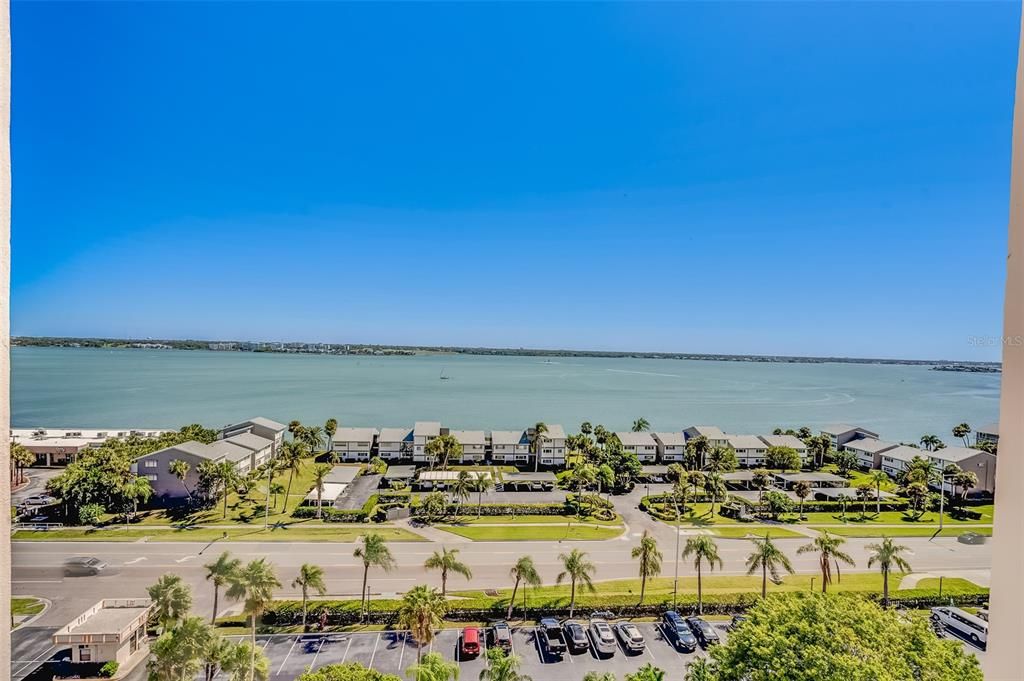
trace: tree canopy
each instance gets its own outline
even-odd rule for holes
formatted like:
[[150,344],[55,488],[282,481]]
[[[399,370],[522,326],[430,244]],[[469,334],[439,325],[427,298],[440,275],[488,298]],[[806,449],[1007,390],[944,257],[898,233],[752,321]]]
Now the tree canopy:
[[356,662],[350,662],[342,664],[333,664],[320,667],[313,671],[308,671],[299,676],[297,681],[401,681],[399,676],[384,673],[366,667]]

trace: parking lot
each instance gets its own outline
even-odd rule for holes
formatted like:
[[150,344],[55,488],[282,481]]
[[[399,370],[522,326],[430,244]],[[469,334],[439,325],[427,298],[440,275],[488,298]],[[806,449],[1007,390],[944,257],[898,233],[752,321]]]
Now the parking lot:
[[[285,681],[295,678],[307,669],[346,662],[357,662],[382,672],[404,676],[404,671],[416,662],[417,647],[405,632],[386,631],[378,633],[353,633],[259,636],[258,640],[270,662],[270,672],[272,681]],[[627,654],[620,644],[614,656],[607,658],[598,658],[590,651],[573,655],[567,654],[560,660],[547,657],[535,639],[533,626],[513,630],[513,652],[522,658],[521,671],[535,679],[552,678],[556,673],[559,680],[580,681],[588,671],[611,672],[621,678],[649,662],[665,670],[669,679],[683,680],[687,663],[701,653],[680,653],[667,641],[657,623],[637,623],[647,642],[645,653],[635,655]],[[437,652],[460,665],[460,679],[476,679],[485,666],[487,637],[483,637],[484,653],[473,659],[461,659],[458,648],[461,631],[456,630],[442,630],[424,652]],[[727,636],[724,624],[715,623],[716,630],[723,639]]]

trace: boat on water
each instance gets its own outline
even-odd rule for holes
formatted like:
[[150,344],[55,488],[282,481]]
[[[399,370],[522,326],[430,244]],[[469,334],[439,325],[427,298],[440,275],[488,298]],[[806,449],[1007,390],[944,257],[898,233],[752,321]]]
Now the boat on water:
[[450,377],[445,374],[445,370],[446,369],[442,368],[440,376],[440,380],[449,380]]

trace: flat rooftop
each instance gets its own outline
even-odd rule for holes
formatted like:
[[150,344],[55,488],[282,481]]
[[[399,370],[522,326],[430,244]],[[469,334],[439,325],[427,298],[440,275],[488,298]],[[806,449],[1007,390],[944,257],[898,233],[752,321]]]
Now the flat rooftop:
[[619,431],[615,433],[623,446],[654,446],[655,442],[652,433],[646,432]]
[[527,472],[505,473],[502,480],[506,483],[535,482],[556,482],[556,476],[553,472],[547,471],[542,471],[538,472]]
[[415,475],[416,471],[416,467],[412,465],[390,465],[384,475],[384,479],[389,480],[397,480],[412,479]]
[[[458,479],[460,471],[421,471],[418,476],[418,481],[453,481]],[[470,476],[476,478],[491,478],[490,471],[469,471]]]
[[325,482],[329,483],[344,484],[350,483],[360,474],[360,467],[356,466],[336,465],[332,470],[325,478]]
[[147,598],[135,599],[106,599],[96,604],[67,625],[55,632],[53,636],[119,635],[128,627],[150,610],[152,602]]

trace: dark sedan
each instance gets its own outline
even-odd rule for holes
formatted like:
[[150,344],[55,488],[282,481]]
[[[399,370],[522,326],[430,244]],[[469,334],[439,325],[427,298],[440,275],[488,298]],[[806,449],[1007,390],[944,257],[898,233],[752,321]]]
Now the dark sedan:
[[573,621],[569,621],[563,624],[567,645],[571,653],[575,654],[585,652],[589,649],[589,641],[586,630],[582,624]]
[[719,636],[710,623],[700,617],[693,616],[686,619],[686,621],[701,646],[705,649],[720,642]]
[[667,639],[683,652],[694,652],[697,646],[697,641],[689,626],[683,618],[676,611],[668,611],[663,614],[661,623],[663,631]]

